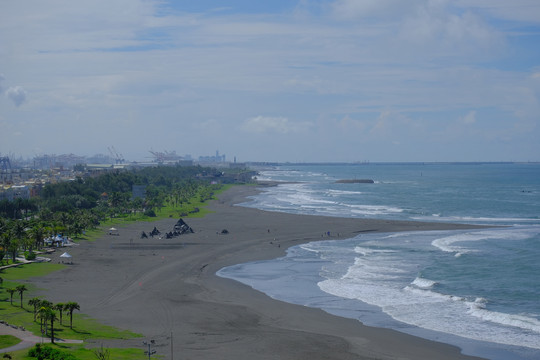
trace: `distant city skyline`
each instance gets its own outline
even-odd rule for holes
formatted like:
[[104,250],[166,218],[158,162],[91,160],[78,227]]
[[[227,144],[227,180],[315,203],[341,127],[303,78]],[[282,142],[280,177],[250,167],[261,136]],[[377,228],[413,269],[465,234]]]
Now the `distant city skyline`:
[[48,159],[55,158],[61,161],[73,162],[74,164],[95,163],[116,163],[149,162],[166,162],[185,161],[208,162],[214,161],[217,162],[235,162],[236,156],[227,157],[227,154],[221,154],[218,149],[211,155],[208,153],[198,155],[188,154],[178,154],[173,150],[157,151],[149,150],[147,155],[143,158],[133,158],[122,154],[118,152],[87,154],[78,154],[73,152],[61,153],[38,154],[31,156],[25,156],[13,153],[5,154],[0,153],[0,159],[6,158],[12,162],[21,160],[26,161],[47,161]]
[[245,0],[219,1],[97,0],[89,2],[6,0],[0,6],[0,154],[27,157],[48,154],[106,155],[112,145],[128,160],[140,160],[150,157],[149,149],[211,157],[218,149],[228,160],[282,162],[540,161],[540,2],[533,0],[361,0],[278,0],[265,2]]

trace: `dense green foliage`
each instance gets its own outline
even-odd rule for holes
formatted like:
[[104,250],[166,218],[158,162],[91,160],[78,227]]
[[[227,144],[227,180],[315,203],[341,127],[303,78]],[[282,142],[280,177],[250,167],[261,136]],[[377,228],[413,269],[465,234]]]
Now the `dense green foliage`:
[[[14,263],[20,249],[27,251],[26,258],[33,258],[32,251],[43,247],[45,238],[58,234],[74,237],[80,236],[87,230],[93,229],[105,220],[137,215],[151,217],[155,217],[164,206],[180,209],[192,200],[203,202],[211,198],[217,187],[208,180],[218,177],[222,174],[214,169],[197,166],[186,167],[178,166],[159,166],[134,170],[110,171],[99,176],[83,178],[79,177],[74,180],[45,185],[39,197],[28,200],[18,199],[12,202],[0,201],[0,265],[4,262],[4,258],[7,254]],[[132,185],[140,185],[145,187],[145,198],[132,197]],[[179,216],[184,212],[179,211]]]
[[24,216],[31,212],[37,211],[38,207],[38,202],[33,199],[26,199],[18,198],[13,201],[10,201],[6,199],[0,201],[0,218],[14,219],[23,217]]
[[37,344],[27,352],[29,357],[35,358],[39,360],[76,360],[77,358],[68,352],[53,348],[54,347],[47,345]]

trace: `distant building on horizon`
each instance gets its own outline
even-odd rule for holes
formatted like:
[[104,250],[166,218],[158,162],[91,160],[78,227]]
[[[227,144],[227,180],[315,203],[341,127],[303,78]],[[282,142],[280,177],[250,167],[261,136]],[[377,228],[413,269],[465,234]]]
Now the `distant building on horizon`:
[[199,160],[198,158],[199,163],[221,163],[226,162],[226,158],[225,154],[221,155],[220,155],[218,150],[216,150],[216,152],[215,156],[199,156]]
[[25,185],[15,185],[8,187],[2,191],[0,191],[0,200],[4,200],[13,201],[20,198],[21,199],[30,199],[31,191],[30,187],[29,187]]

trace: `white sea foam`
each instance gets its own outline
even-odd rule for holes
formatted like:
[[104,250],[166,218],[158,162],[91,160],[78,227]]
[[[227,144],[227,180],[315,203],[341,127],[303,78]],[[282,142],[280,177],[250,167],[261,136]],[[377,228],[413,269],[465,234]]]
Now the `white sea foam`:
[[511,314],[486,310],[484,302],[475,301],[475,302],[468,303],[469,307],[469,314],[482,320],[488,321],[502,325],[510,326],[533,331],[540,334],[540,321],[533,317],[521,314]]
[[406,236],[406,235],[407,234],[398,232],[396,233],[391,233],[383,237],[383,238],[387,239],[396,238],[400,238]]
[[363,193],[359,191],[335,190],[336,189],[330,189],[326,192],[329,194],[333,196],[348,195],[360,195]]
[[429,289],[436,285],[437,283],[434,281],[427,279],[419,277],[418,277],[411,283],[414,285],[419,288],[424,289]]
[[315,253],[320,253],[320,250],[316,249],[315,249],[311,246],[309,246],[309,242],[307,245],[299,245],[300,248],[307,251]]
[[463,246],[455,245],[458,243],[477,242],[477,241],[501,239],[512,240],[519,240],[528,238],[530,236],[530,232],[513,228],[505,231],[501,229],[494,231],[476,231],[456,234],[436,239],[432,241],[432,245],[443,251],[456,253],[456,256],[460,256],[463,254],[475,251]]
[[454,245],[456,243],[468,241],[480,240],[486,238],[484,237],[473,236],[470,234],[457,234],[459,235],[454,235],[446,237],[436,239],[432,241],[432,245],[436,247],[445,252],[450,252],[459,253],[461,254],[471,251],[466,248]]
[[437,221],[456,222],[464,223],[481,224],[492,224],[497,223],[512,224],[527,223],[534,222],[538,222],[539,218],[523,218],[501,217],[481,217],[459,216],[444,216],[439,213],[435,213],[430,216],[411,216],[412,220],[422,221],[426,221],[433,220],[432,218],[437,218]]
[[[368,304],[380,307],[382,311],[401,322],[431,330],[443,332],[459,336],[466,334],[467,338],[510,345],[540,349],[540,322],[533,317],[525,314],[510,314],[487,310],[487,300],[482,298],[471,298],[441,293],[438,289],[437,282],[421,276],[414,277],[416,266],[404,258],[401,250],[374,247],[383,244],[403,244],[402,238],[410,238],[412,242],[421,237],[422,233],[381,235],[380,239],[385,242],[373,242],[373,246],[355,246],[353,252],[357,255],[352,265],[341,275],[335,274],[318,283],[320,289],[330,294],[349,299],[356,299]],[[455,251],[458,247],[456,243],[494,239],[523,238],[527,237],[527,231],[513,231],[502,229],[467,232],[455,232],[451,235],[438,238],[438,246]],[[419,243],[414,243],[414,249],[418,249]],[[470,249],[459,248],[465,252]]]
[[375,254],[391,254],[396,252],[392,250],[376,249],[360,246],[356,246],[354,249],[355,253],[360,254],[364,256]]
[[399,213],[403,212],[405,210],[398,208],[389,206],[381,205],[357,205],[343,204],[350,209],[351,213],[355,214],[366,215],[385,215]]
[[[330,279],[319,282],[319,288],[328,293],[344,298],[361,300],[366,303],[378,306],[386,313],[399,321],[431,330],[444,332],[459,336],[465,335],[472,339],[540,349],[540,328],[537,320],[526,316],[498,313],[484,310],[482,300],[470,301],[463,297],[443,294],[427,289],[420,288],[416,283],[424,283],[415,278],[414,285],[401,288],[393,286],[392,281],[386,281],[385,277],[371,272],[380,270],[375,267],[362,267],[368,274],[361,274],[361,277],[353,276],[358,270],[348,272],[346,276],[336,279]],[[532,331],[529,335],[525,336],[519,331],[514,331],[507,326],[513,326]]]

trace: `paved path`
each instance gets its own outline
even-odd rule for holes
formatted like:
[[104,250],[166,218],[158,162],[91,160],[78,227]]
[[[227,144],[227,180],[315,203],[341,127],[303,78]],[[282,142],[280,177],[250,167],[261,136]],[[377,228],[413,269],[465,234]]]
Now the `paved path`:
[[[28,331],[24,331],[20,329],[16,329],[8,325],[0,324],[0,335],[11,335],[21,339],[21,342],[13,346],[6,348],[0,349],[0,353],[5,353],[19,350],[31,347],[38,343],[50,343],[50,339],[37,336]],[[82,340],[71,340],[55,339],[55,342],[60,343],[82,343]]]

